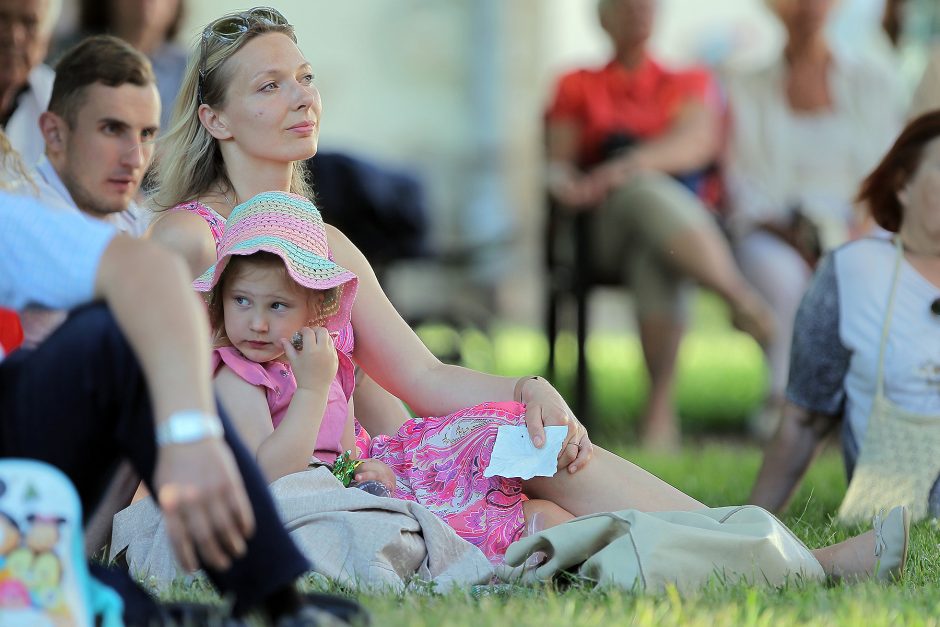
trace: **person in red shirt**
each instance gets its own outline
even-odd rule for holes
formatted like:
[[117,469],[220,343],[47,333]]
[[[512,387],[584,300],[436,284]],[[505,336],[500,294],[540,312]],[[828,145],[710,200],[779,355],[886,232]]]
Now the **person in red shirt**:
[[711,76],[704,70],[672,71],[655,62],[646,49],[654,21],[656,0],[599,0],[599,21],[614,45],[614,58],[602,68],[576,70],[563,76],[546,113],[549,194],[569,211],[592,211],[594,261],[605,274],[619,273],[635,293],[640,336],[651,382],[649,403],[641,425],[645,444],[668,448],[678,443],[679,430],[671,398],[678,347],[685,326],[687,284],[694,281],[718,293],[731,307],[733,324],[764,344],[774,333],[770,310],[739,272],[724,237],[714,223],[701,197],[708,186],[707,170],[717,159],[720,145],[720,96]]

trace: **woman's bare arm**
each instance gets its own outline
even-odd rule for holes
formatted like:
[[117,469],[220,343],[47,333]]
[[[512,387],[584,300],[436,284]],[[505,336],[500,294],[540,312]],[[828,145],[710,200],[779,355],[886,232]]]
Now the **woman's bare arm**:
[[356,338],[354,357],[357,363],[382,387],[406,403],[419,415],[443,415],[485,401],[512,400],[516,379],[485,374],[457,366],[443,364],[426,347],[395,309],[382,290],[369,263],[358,249],[339,230],[328,226],[328,237],[337,263],[355,273],[359,278],[359,287],[352,315]]
[[495,376],[440,362],[427,348],[397,312],[382,290],[369,263],[358,249],[338,230],[327,226],[328,236],[336,261],[359,276],[359,288],[352,314],[352,320],[356,335],[354,358],[378,384],[406,403],[416,414],[424,416],[442,416],[483,402],[521,400],[526,403],[525,422],[533,442],[540,448],[545,440],[544,425],[568,426],[568,433],[558,467],[568,467],[569,472],[575,472],[591,459],[593,450],[584,428],[570,410],[558,392],[546,381],[538,379],[520,387],[517,399],[516,378]]
[[197,215],[183,211],[166,212],[159,216],[149,228],[145,237],[159,243],[182,256],[190,270],[191,277],[195,279],[216,262],[216,253],[215,242],[208,226],[202,218]]
[[774,512],[781,512],[788,504],[812,462],[821,450],[826,438],[839,422],[835,417],[814,413],[788,402],[784,407],[780,424],[774,436],[765,448],[763,462],[748,501]]

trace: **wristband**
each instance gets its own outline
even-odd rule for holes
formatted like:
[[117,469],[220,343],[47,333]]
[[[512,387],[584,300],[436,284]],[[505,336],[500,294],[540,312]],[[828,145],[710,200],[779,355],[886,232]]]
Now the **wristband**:
[[215,439],[222,438],[224,431],[220,419],[215,415],[193,410],[174,412],[163,422],[156,426],[156,441],[158,446],[164,446],[170,444],[182,444],[191,443],[211,438]]
[[513,400],[516,402],[522,403],[522,392],[525,384],[531,380],[541,379],[541,377],[534,375],[530,375],[519,378],[515,384],[513,392]]

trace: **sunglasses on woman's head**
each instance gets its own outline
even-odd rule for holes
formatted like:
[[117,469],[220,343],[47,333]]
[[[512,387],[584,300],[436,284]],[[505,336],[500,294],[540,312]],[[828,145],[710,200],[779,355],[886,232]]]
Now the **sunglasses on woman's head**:
[[256,7],[248,10],[224,16],[212,22],[203,30],[200,48],[199,77],[197,92],[199,105],[204,103],[202,88],[205,77],[205,64],[207,60],[207,43],[209,39],[214,38],[226,43],[233,43],[258,24],[273,26],[289,26],[289,23],[278,10],[268,7]]

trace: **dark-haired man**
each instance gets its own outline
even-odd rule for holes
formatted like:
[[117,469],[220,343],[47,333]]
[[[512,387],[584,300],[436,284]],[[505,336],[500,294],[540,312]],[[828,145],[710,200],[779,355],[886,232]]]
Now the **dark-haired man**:
[[67,52],[56,66],[57,71],[47,111],[39,115],[39,125],[46,144],[45,155],[37,167],[41,200],[48,206],[71,210],[77,209],[87,216],[107,221],[132,236],[141,236],[146,226],[133,202],[153,155],[155,137],[159,129],[160,101],[152,66],[146,57],[122,40],[108,36],[96,36],[85,39]]
[[[57,210],[107,222],[128,235],[139,237],[146,228],[143,211],[135,205],[134,200],[153,155],[155,137],[159,129],[160,102],[150,61],[126,42],[111,36],[94,36],[84,40],[65,53],[58,64],[48,109],[38,116],[38,125],[45,140],[45,153],[32,173],[43,205]],[[65,312],[28,309],[21,314],[25,347],[36,347],[65,320]]]

